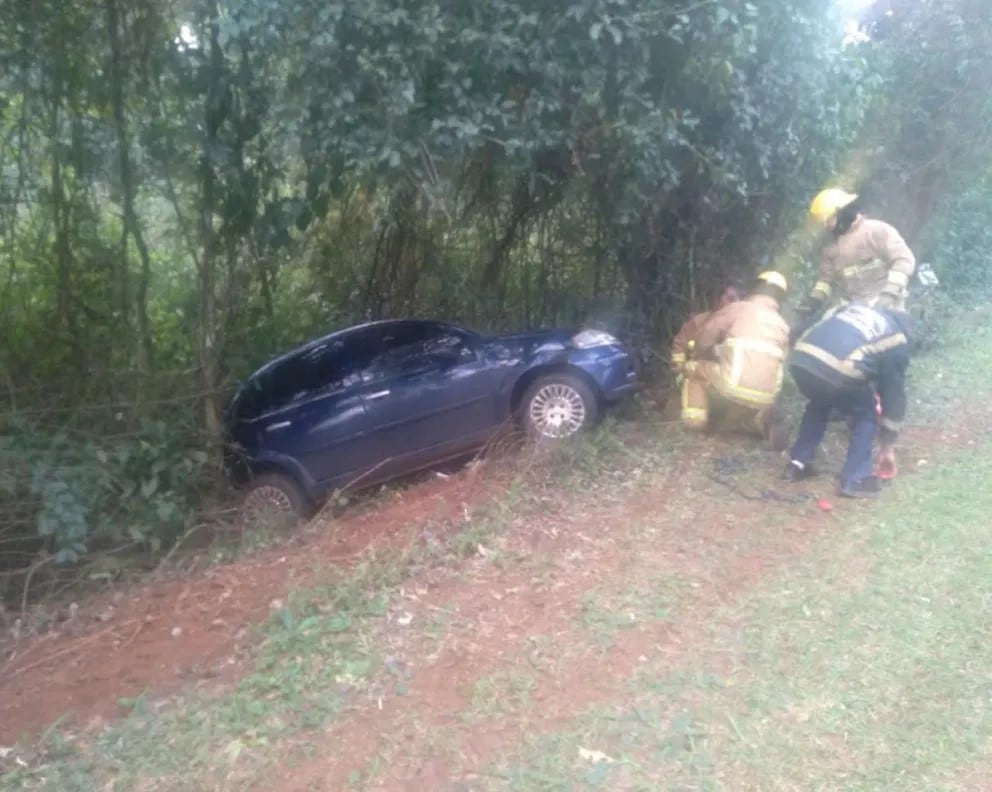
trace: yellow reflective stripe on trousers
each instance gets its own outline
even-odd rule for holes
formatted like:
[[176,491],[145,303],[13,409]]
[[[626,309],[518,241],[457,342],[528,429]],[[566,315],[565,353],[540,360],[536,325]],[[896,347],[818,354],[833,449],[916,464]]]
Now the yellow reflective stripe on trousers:
[[681,418],[683,422],[693,424],[705,424],[708,420],[708,408],[693,407],[689,405],[689,393],[693,383],[687,378],[683,383],[681,390]]

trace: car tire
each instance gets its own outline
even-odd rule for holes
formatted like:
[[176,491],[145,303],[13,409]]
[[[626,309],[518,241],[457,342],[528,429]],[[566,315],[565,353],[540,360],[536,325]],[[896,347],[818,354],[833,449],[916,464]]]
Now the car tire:
[[529,437],[543,444],[560,442],[596,424],[600,416],[600,405],[592,388],[582,378],[566,373],[556,373],[538,378],[526,391],[521,404],[520,415]]
[[246,526],[265,527],[282,527],[310,517],[313,513],[313,504],[298,483],[289,475],[278,473],[265,473],[252,478],[243,496],[241,510],[243,520]]

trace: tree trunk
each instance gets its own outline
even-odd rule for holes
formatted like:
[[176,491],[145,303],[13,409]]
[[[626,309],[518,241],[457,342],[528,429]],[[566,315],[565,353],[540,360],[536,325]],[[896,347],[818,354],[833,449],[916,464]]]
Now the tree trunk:
[[211,152],[217,145],[219,128],[223,122],[223,55],[220,47],[217,4],[211,3],[209,7],[209,58],[208,83],[205,99],[205,133],[200,160],[200,175],[201,193],[199,225],[201,254],[199,260],[198,274],[200,297],[198,350],[202,381],[205,428],[212,439],[219,439],[222,427],[218,405],[219,371],[217,330],[218,326],[216,291],[217,245],[214,217],[216,198],[216,178],[211,160]]
[[123,217],[120,245],[121,291],[122,314],[126,320],[126,326],[130,326],[129,318],[132,312],[132,299],[129,293],[129,238],[134,240],[141,264],[141,270],[134,299],[133,310],[136,316],[138,329],[135,351],[137,366],[140,372],[146,372],[150,367],[152,355],[152,340],[147,309],[147,293],[151,267],[149,253],[135,208],[136,188],[131,159],[130,142],[124,98],[124,86],[125,74],[121,48],[120,14],[117,0],[106,0],[105,4],[110,50],[111,97],[118,148],[119,169],[122,193]]
[[53,68],[49,131],[51,147],[51,179],[50,184],[55,236],[57,326],[63,330],[70,341],[78,338],[72,295],[72,252],[70,234],[70,208],[67,203],[64,186],[62,153],[60,144],[61,110],[64,94],[63,62],[61,58],[57,58]]
[[[7,240],[6,247],[8,254],[8,270],[6,287],[0,299],[0,338],[8,337],[11,308],[13,301],[13,290],[17,279],[18,255],[16,242],[18,215],[26,182],[27,170],[25,166],[26,143],[30,103],[32,99],[30,88],[30,62],[25,55],[20,67],[20,76],[19,89],[21,104],[21,111],[17,127],[16,157],[13,167],[16,172],[9,210],[5,220],[4,234]],[[29,50],[28,36],[25,32],[22,46],[25,53]],[[5,172],[10,167],[3,163]],[[24,25],[26,31],[28,26],[25,20]]]

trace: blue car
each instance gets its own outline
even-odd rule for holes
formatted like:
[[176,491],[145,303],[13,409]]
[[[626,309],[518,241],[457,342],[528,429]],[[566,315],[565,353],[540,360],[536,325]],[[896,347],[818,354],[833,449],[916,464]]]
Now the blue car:
[[473,452],[516,419],[533,438],[559,440],[594,424],[608,407],[635,389],[637,377],[631,355],[612,335],[594,329],[575,333],[559,330],[489,337],[452,324],[427,320],[386,320],[359,325],[322,337],[269,362],[244,382],[226,408],[228,468],[245,490],[245,505],[249,513],[262,508],[308,517],[333,490],[365,488]]

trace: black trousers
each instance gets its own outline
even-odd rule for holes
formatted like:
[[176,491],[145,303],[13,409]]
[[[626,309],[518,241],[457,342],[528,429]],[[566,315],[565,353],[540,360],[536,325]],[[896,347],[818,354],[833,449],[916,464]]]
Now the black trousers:
[[873,446],[878,424],[873,387],[866,383],[855,383],[849,388],[839,388],[804,369],[792,366],[790,370],[800,391],[808,400],[801,422],[797,439],[791,451],[791,458],[804,464],[811,463],[822,440],[830,418],[831,411],[835,409],[848,419],[851,426],[850,438],[845,462],[842,473],[842,486],[850,486],[874,474]]

